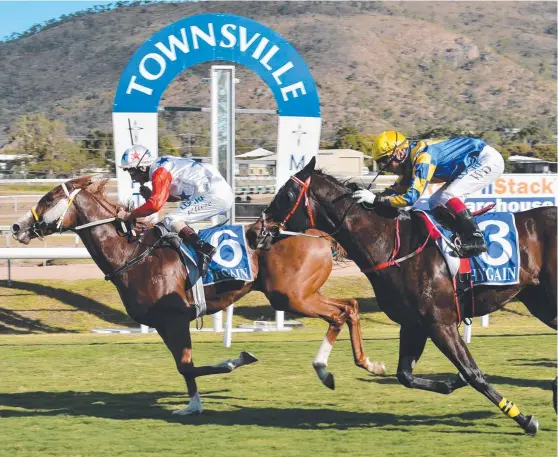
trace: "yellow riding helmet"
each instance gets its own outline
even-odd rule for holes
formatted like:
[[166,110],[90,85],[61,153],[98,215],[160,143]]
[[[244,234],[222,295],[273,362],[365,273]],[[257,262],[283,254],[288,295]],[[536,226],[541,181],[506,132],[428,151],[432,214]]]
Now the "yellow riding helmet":
[[384,131],[377,137],[373,145],[372,150],[372,156],[374,161],[377,161],[387,156],[391,156],[396,150],[406,145],[407,141],[405,136],[401,133],[396,131]]

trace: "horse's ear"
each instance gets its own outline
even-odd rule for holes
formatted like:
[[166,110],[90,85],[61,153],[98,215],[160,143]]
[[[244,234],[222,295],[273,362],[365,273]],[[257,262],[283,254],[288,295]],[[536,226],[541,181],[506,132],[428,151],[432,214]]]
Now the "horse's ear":
[[316,163],[316,160],[315,155],[302,170],[303,174],[308,176],[314,171]]

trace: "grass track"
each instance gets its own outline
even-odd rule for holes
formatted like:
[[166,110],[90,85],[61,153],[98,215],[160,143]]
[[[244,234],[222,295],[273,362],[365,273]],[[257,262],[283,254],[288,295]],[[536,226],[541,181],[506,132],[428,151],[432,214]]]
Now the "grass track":
[[[38,335],[0,337],[0,356],[2,367],[0,456],[147,456],[158,455],[243,456],[373,455],[392,456],[507,456],[511,455],[556,456],[556,417],[550,403],[549,381],[556,373],[556,337],[540,327],[524,335],[499,334],[495,329],[479,330],[470,347],[492,383],[527,414],[535,414],[542,425],[537,437],[529,437],[480,395],[467,387],[447,397],[403,388],[393,376],[375,379],[352,365],[349,342],[342,338],[332,353],[329,366],[336,377],[337,390],[329,391],[318,382],[310,363],[324,333],[320,329],[305,329],[289,334],[238,334],[231,350],[223,349],[217,336],[195,334],[194,355],[198,364],[216,362],[236,355],[242,349],[251,350],[261,361],[228,375],[200,378],[199,383],[206,411],[199,417],[175,418],[170,411],[185,405],[184,385],[158,336]],[[366,329],[366,346],[372,358],[384,360],[393,374],[398,346],[396,329]],[[422,374],[454,373],[454,369],[429,342],[416,371]]]
[[[343,330],[330,358],[330,368],[336,377],[336,391],[330,391],[320,384],[310,364],[323,337],[326,323],[304,319],[305,328],[285,334],[234,334],[233,349],[224,349],[217,334],[194,334],[194,355],[197,365],[217,362],[238,355],[239,350],[249,350],[259,357],[261,361],[228,375],[200,378],[198,383],[206,411],[201,417],[176,418],[170,412],[185,405],[185,387],[166,348],[156,335],[94,335],[85,333],[47,334],[55,329],[82,331],[90,324],[111,325],[122,309],[111,286],[99,281],[20,283],[16,289],[0,288],[3,331],[40,332],[44,333],[0,336],[1,383],[0,392],[0,456],[100,456],[194,456],[198,457],[327,456],[495,456],[526,455],[539,457],[556,456],[556,416],[550,404],[549,380],[556,375],[556,334],[526,313],[521,304],[512,305],[508,311],[492,314],[490,328],[480,328],[476,319],[470,349],[488,378],[505,397],[517,403],[523,413],[536,415],[542,425],[537,437],[526,437],[518,426],[472,389],[466,387],[448,396],[410,390],[399,385],[393,374],[397,363],[398,329],[375,306],[368,284],[360,278],[332,278],[324,290],[325,294],[360,297],[366,350],[372,359],[385,361],[391,376],[376,379],[353,365],[347,331]],[[456,372],[453,367],[430,342],[415,372],[431,376]],[[270,319],[273,315],[260,294],[246,296],[236,315],[237,322],[262,316]]]

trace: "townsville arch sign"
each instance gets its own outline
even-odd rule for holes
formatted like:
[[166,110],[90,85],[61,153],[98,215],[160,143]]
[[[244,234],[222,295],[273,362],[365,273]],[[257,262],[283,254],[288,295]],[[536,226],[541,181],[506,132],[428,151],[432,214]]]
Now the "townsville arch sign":
[[[277,185],[281,185],[318,152],[321,124],[319,99],[315,83],[305,62],[292,45],[272,29],[255,21],[239,16],[224,14],[202,14],[180,20],[160,30],[143,43],[129,61],[120,79],[114,101],[113,118],[115,157],[118,164],[123,151],[134,143],[140,143],[157,153],[157,118],[159,102],[168,85],[183,71],[199,63],[211,61],[229,62],[247,67],[257,73],[268,86],[276,98],[278,115],[277,174]],[[128,190],[119,190],[119,198],[130,196],[131,185],[127,185]],[[129,178],[117,168],[119,183]]]

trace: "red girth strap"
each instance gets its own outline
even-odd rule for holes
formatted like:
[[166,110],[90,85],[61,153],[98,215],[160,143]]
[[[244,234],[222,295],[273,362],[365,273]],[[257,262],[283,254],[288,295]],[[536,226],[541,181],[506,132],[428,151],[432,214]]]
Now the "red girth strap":
[[310,186],[311,178],[310,176],[303,182],[295,176],[291,176],[291,179],[301,186],[301,190],[295,204],[291,210],[280,225],[281,227],[285,226],[287,222],[292,216],[297,209],[301,201],[303,196],[305,197],[305,204],[308,216],[310,220],[310,228],[314,228],[314,219],[312,214],[308,197],[308,191]]
[[390,267],[394,265],[399,266],[399,262],[407,260],[422,252],[431,237],[430,231],[424,243],[415,251],[405,256],[395,259],[394,258],[397,254],[399,252],[400,246],[399,219],[398,218],[396,222],[395,245],[394,250],[390,257],[391,260],[371,267],[366,269],[362,270],[363,273],[367,273],[376,272],[383,269]]

